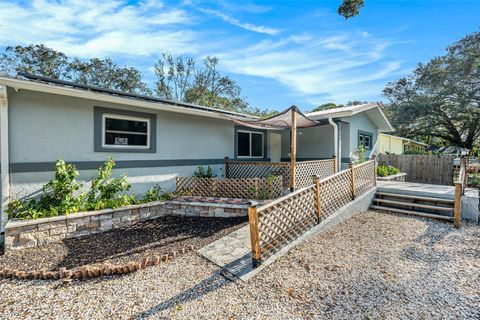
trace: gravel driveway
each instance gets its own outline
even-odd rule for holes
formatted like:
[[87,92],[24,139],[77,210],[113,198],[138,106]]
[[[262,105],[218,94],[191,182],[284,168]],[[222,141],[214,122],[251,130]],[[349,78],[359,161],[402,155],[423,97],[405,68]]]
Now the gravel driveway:
[[124,276],[108,279],[79,282],[66,286],[57,282],[0,280],[0,313],[5,319],[22,318],[92,319],[107,318],[128,319],[132,318],[171,319],[346,319],[480,319],[480,226],[465,226],[458,230],[450,224],[429,220],[368,211],[310,240],[289,253],[248,282],[235,280],[195,253],[186,254],[169,262]]

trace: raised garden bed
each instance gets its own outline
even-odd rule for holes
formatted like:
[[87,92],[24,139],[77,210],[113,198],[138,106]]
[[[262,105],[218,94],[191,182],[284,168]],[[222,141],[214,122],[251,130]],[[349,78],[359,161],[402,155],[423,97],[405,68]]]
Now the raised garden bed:
[[407,174],[405,173],[398,173],[398,174],[386,176],[384,177],[377,176],[377,180],[380,181],[390,181],[401,182],[405,182],[405,181]]
[[102,233],[86,235],[76,239],[70,238],[45,246],[8,252],[0,258],[0,269],[19,269],[26,272],[39,270],[50,271],[55,271],[61,268],[66,268],[74,272],[79,270],[84,266],[101,266],[106,264],[119,265],[127,264],[133,261],[141,261],[146,257],[162,256],[174,252],[181,253],[184,248],[189,248],[197,249],[245,225],[246,217],[226,218],[206,218],[182,216],[165,216],[148,221],[144,221],[113,229]]

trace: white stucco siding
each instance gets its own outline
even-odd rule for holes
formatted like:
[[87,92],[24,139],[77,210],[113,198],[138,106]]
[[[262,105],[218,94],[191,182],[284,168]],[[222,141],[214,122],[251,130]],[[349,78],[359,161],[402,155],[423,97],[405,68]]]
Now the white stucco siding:
[[[234,147],[234,127],[231,122],[170,112],[141,109],[95,101],[49,94],[9,90],[10,116],[10,136],[11,150],[10,159],[11,163],[22,162],[50,162],[62,157],[65,161],[102,161],[110,154],[117,160],[147,160],[170,159],[203,159],[222,158],[226,156],[233,157]],[[94,152],[94,106],[150,113],[156,113],[156,153],[102,152]]]

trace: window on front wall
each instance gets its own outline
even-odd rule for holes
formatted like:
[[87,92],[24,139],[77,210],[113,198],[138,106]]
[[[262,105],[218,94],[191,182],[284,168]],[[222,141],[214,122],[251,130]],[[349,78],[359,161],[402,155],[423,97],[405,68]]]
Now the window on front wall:
[[262,158],[264,149],[264,134],[260,132],[238,131],[237,134],[237,157],[249,157]]
[[120,115],[108,114],[103,114],[102,119],[102,140],[102,147],[142,149],[150,149],[150,119],[148,118],[133,117]]
[[372,134],[369,133],[359,132],[358,137],[358,145],[360,146],[364,146],[365,149],[371,149],[372,147]]

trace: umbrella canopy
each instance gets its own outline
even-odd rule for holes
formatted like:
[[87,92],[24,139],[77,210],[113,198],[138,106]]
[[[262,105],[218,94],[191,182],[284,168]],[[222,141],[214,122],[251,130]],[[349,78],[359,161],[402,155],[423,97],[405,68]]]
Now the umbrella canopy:
[[268,118],[264,119],[240,120],[240,119],[228,116],[225,116],[236,123],[243,126],[259,129],[274,130],[283,130],[288,129],[294,127],[294,122],[296,122],[296,128],[303,128],[315,126],[322,123],[317,121],[310,119],[301,112],[299,110],[297,106],[292,106],[285,110],[280,113]]

